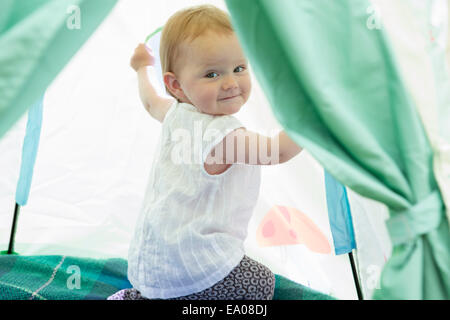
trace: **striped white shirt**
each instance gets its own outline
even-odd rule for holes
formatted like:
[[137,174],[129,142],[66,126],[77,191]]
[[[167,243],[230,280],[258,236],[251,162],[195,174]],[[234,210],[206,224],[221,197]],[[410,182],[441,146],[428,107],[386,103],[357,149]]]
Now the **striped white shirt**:
[[237,266],[244,255],[243,243],[246,237],[248,224],[259,194],[261,171],[259,166],[235,164],[220,175],[209,175],[205,170],[203,164],[211,150],[229,133],[238,128],[243,127],[239,120],[232,116],[215,116],[202,113],[189,104],[175,102],[168,111],[162,124],[162,133],[152,167],[146,192],[134,236],[129,249],[128,276],[130,283],[145,297],[153,299],[158,298],[164,299],[188,295],[209,288],[227,276],[233,268]]

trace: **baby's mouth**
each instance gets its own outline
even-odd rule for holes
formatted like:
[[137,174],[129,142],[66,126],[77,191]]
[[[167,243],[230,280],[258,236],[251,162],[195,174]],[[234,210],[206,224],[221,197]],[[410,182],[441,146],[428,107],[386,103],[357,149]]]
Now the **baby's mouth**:
[[230,100],[234,98],[241,96],[239,95],[236,95],[232,96],[224,98],[219,99],[219,101],[225,101]]

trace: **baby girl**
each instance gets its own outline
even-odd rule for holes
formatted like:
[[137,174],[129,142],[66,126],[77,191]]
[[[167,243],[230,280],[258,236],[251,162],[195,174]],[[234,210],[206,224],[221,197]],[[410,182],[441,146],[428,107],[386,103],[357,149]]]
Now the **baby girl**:
[[[148,76],[148,71],[153,68],[154,58],[151,51],[143,44],[138,45],[130,64],[137,73],[141,100],[148,113],[162,124],[162,133],[153,164],[134,238],[129,249],[128,276],[133,288],[120,291],[107,299],[201,299],[232,299],[251,300],[272,299],[275,285],[274,275],[267,267],[245,255],[243,244],[247,234],[247,227],[259,194],[261,165],[274,165],[286,162],[303,150],[290,139],[284,131],[273,137],[267,137],[248,130],[233,115],[241,109],[250,97],[251,85],[248,63],[227,14],[216,7],[205,5],[188,8],[175,13],[163,28],[160,49],[164,83],[171,98],[159,96]],[[179,161],[180,150],[193,156]],[[184,142],[180,149],[180,136]]]

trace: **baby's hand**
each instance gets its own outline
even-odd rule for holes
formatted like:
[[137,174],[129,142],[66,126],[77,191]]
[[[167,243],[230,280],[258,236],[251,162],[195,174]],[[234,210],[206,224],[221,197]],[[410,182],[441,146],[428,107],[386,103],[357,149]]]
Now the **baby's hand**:
[[141,67],[148,66],[153,66],[155,62],[155,61],[151,48],[149,48],[144,44],[142,43],[138,45],[138,46],[135,50],[134,55],[132,56],[130,64],[133,69],[137,72]]

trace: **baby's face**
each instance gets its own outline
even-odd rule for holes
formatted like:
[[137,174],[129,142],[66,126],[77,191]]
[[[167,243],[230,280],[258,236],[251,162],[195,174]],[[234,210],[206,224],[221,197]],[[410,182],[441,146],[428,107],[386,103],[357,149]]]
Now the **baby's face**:
[[210,31],[208,33],[197,38],[189,44],[182,45],[180,67],[178,78],[184,96],[180,101],[189,103],[198,108],[201,112],[214,115],[227,115],[236,113],[248,99],[251,88],[251,84],[247,61],[235,34],[225,35],[219,35]]

